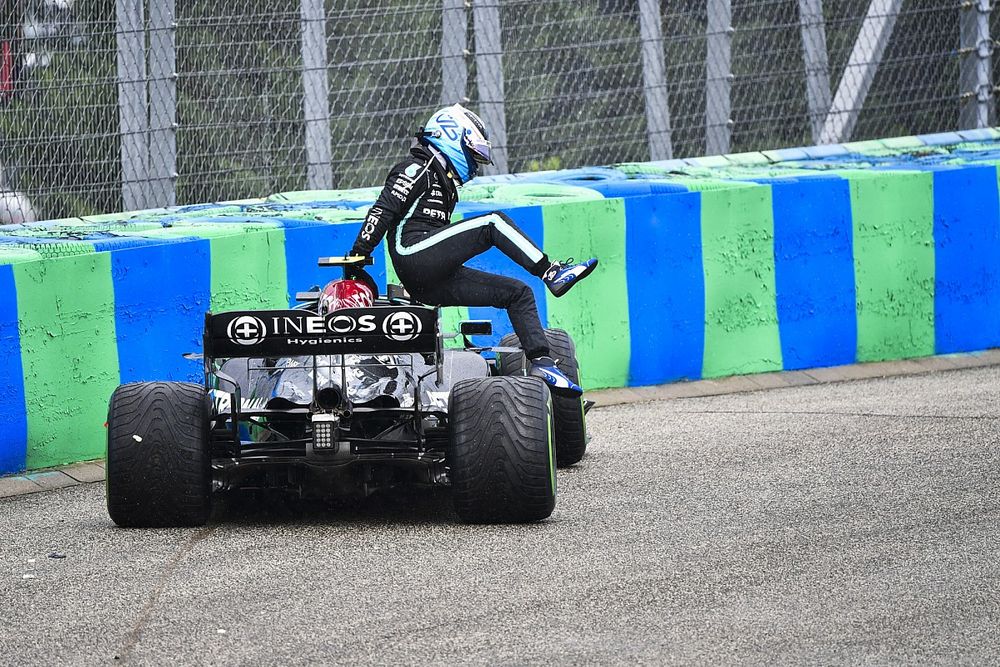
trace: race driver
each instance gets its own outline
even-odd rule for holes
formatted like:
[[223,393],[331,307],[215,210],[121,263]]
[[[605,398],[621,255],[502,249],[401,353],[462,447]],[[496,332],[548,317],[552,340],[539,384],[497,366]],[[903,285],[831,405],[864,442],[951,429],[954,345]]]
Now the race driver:
[[504,212],[494,212],[451,223],[451,217],[459,196],[458,188],[476,176],[480,164],[492,164],[489,135],[479,116],[458,104],[438,110],[418,133],[409,157],[392,168],[380,196],[370,210],[350,254],[369,257],[382,238],[388,234],[387,245],[396,274],[409,293],[419,301],[436,306],[490,306],[505,309],[530,363],[530,374],[542,378],[555,394],[574,397],[582,394],[582,388],[563,373],[550,354],[531,289],[521,280],[467,268],[464,263],[495,246],[532,275],[539,277],[555,297],[561,296],[597,268],[598,260],[554,262],[527,237]]

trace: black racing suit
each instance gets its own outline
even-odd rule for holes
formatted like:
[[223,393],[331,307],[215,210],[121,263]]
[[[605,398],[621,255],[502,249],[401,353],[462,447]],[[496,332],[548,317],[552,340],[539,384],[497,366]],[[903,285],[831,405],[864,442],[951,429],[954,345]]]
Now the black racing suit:
[[[451,223],[451,216],[458,199],[457,188],[449,172],[446,160],[432,148],[417,144],[410,150],[410,156],[391,170],[381,194],[370,210],[352,249],[352,254],[369,256],[385,234],[393,265],[402,284],[418,301],[437,306],[489,306],[506,309],[528,358],[548,356],[549,350],[538,315],[532,290],[520,280],[479,271],[463,266],[465,262],[495,246],[533,275],[541,276],[550,265],[547,256],[503,213],[495,212]],[[409,211],[409,218],[402,222]]]

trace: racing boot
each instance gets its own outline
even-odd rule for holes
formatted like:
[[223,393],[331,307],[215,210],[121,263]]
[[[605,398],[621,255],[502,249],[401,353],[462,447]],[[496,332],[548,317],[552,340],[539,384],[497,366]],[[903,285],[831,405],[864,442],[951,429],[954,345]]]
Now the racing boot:
[[531,360],[529,375],[543,379],[553,394],[574,398],[580,397],[584,390],[569,378],[556,366],[556,362],[550,357],[544,356]]
[[594,270],[599,262],[595,257],[583,262],[577,263],[572,259],[562,262],[553,262],[543,275],[542,280],[555,297],[560,297]]

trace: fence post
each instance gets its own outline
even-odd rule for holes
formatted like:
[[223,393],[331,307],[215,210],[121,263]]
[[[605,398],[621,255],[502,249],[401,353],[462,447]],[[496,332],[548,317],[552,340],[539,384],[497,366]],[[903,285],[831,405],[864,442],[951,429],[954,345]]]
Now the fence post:
[[468,21],[465,0],[442,0],[442,89],[441,102],[443,106],[467,100],[466,87],[468,75],[466,60],[467,50],[467,35]]
[[329,97],[329,81],[327,71],[327,55],[326,22],[324,0],[301,0],[301,34],[303,109],[307,171],[307,188],[316,190],[333,188],[332,155]]
[[671,124],[667,86],[665,72],[665,61],[659,0],[639,0],[640,24],[640,37],[642,46],[643,78],[647,128],[647,136],[651,160],[665,160],[673,157]]
[[708,0],[707,7],[706,102],[706,155],[724,154],[730,152],[731,132],[730,122],[732,69],[731,50],[731,0]]
[[499,7],[499,0],[474,0],[473,11],[476,57],[476,74],[479,97],[479,111],[491,134],[494,169],[489,171],[503,174],[509,172],[505,107],[504,80],[502,65],[501,27]]
[[823,0],[799,0],[799,13],[800,29],[806,78],[806,88],[812,139],[815,144],[820,142],[823,123],[831,103],[831,93],[828,56],[823,8]]
[[903,0],[871,0],[869,7],[821,130],[820,143],[838,143],[847,141],[852,135],[865,100],[894,28]]
[[136,210],[147,208],[148,182],[147,168],[149,151],[148,137],[149,125],[147,102],[144,0],[116,0],[116,32],[120,150],[121,154],[123,206],[125,210]]
[[176,35],[175,0],[151,0],[149,8],[149,71],[150,123],[148,173],[151,188],[146,206],[174,206],[176,202],[177,157],[176,152],[176,110],[177,102],[176,79]]
[[961,47],[962,59],[960,71],[960,88],[961,104],[959,124],[960,129],[984,128],[991,125],[994,119],[992,70],[991,61],[993,48],[990,36],[989,19],[991,9],[990,0],[967,0],[961,6]]

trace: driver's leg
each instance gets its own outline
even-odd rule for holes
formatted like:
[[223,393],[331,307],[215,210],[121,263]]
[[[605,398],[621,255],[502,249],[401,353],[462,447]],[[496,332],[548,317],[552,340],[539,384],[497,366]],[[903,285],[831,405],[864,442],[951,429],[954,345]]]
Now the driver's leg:
[[565,396],[578,397],[583,393],[583,389],[558,368],[557,361],[551,358],[547,341],[539,319],[533,293],[523,282],[512,278],[483,272],[461,266],[452,275],[430,287],[406,286],[417,299],[430,304],[444,306],[491,306],[506,309],[526,356],[530,361],[530,374],[543,380],[552,392]]
[[434,286],[424,288],[419,285],[406,285],[409,292],[420,301],[434,306],[488,306],[505,309],[527,357],[531,359],[549,356],[549,349],[538,314],[533,292],[526,284],[516,279],[471,269],[467,267],[461,267],[451,275]]
[[453,223],[434,232],[397,235],[393,241],[395,253],[404,258],[415,257],[433,257],[436,261],[435,270],[447,275],[469,260],[493,247],[500,249],[507,256],[533,275],[541,278],[553,263],[514,222],[510,217],[501,212],[494,212]]

